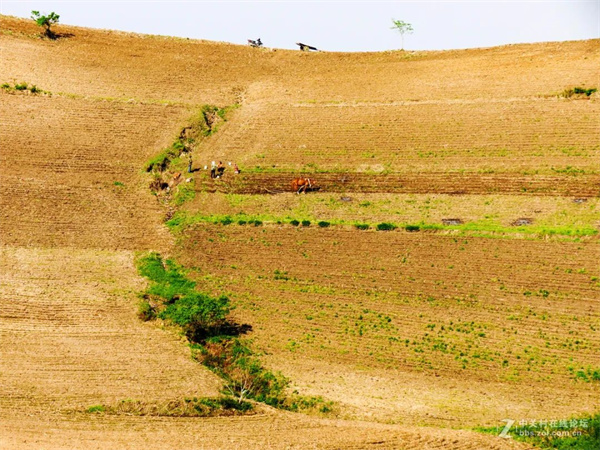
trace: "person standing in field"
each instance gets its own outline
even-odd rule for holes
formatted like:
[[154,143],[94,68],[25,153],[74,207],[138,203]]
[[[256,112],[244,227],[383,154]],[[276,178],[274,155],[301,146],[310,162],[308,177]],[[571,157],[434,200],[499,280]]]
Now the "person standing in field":
[[225,166],[223,165],[222,161],[219,161],[219,163],[217,167],[217,178],[219,178],[223,176],[225,170]]
[[192,156],[191,152],[189,152],[188,157],[188,173],[192,173],[192,165],[193,161],[192,160]]
[[211,166],[211,178],[216,178],[216,165],[215,161],[212,161]]

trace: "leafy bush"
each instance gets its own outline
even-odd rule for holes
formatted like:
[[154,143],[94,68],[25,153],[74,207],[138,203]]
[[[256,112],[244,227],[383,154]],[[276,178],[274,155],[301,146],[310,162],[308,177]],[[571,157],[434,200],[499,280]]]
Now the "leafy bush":
[[319,227],[324,228],[329,227],[330,225],[330,223],[326,221],[319,221],[318,224]]
[[[228,297],[222,296],[217,298],[195,291],[196,283],[186,277],[182,268],[170,260],[163,261],[160,255],[156,253],[152,253],[138,260],[138,270],[140,274],[151,280],[151,285],[146,289],[146,294],[162,299],[166,308],[158,314],[159,318],[168,320],[181,326],[191,341],[200,342],[209,337],[220,333],[226,325],[226,317],[231,309]],[[149,304],[140,311],[141,318],[150,317]]]
[[257,226],[262,226],[263,224],[264,223],[260,220],[256,219],[252,221],[250,222],[252,222],[254,226],[259,227]]
[[390,223],[386,223],[385,222],[377,224],[376,229],[379,231],[389,231],[393,230],[397,228],[396,226]]
[[355,227],[360,230],[366,230],[370,228],[371,227],[367,224],[355,224]]
[[411,232],[415,232],[420,231],[420,226],[418,225],[407,225],[404,227],[406,231]]
[[308,220],[303,220],[301,223],[303,227],[306,227],[310,226],[311,222]]
[[195,342],[201,342],[208,337],[219,334],[221,330],[225,325],[225,320],[231,309],[228,298],[224,296],[216,298],[197,292],[193,292],[186,295],[167,305],[166,309],[157,316],[162,319],[168,319],[182,327],[188,337]]
[[237,221],[238,225],[246,225],[247,221],[242,219],[241,219]]
[[294,219],[295,220],[291,220],[289,223],[294,226],[298,226],[300,223],[299,221]]

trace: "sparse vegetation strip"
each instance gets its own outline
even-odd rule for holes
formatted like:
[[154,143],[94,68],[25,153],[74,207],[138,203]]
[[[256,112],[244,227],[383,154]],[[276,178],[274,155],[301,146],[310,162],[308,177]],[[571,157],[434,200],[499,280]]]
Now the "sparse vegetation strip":
[[486,233],[490,236],[508,235],[513,236],[517,234],[521,234],[532,237],[563,236],[573,238],[598,235],[597,228],[583,226],[577,227],[538,225],[525,225],[508,227],[489,221],[470,222],[459,224],[429,223],[421,222],[417,224],[382,222],[378,223],[354,222],[338,219],[322,220],[318,221],[311,217],[312,220],[277,216],[268,214],[258,216],[245,214],[229,215],[214,215],[199,213],[192,213],[184,211],[178,211],[166,224],[173,232],[181,232],[186,228],[199,223],[206,223],[226,225],[236,224],[241,226],[246,225],[262,226],[267,224],[299,226],[310,226],[312,222],[316,222],[318,226],[324,228],[334,226],[351,226],[359,230],[365,230],[374,229],[378,231],[387,231],[402,230],[410,232],[428,231],[426,232],[457,231],[465,234]]
[[51,93],[43,90],[37,87],[36,85],[25,82],[13,82],[12,84],[8,82],[4,82],[0,87],[3,91],[13,93],[23,93],[38,94],[51,95]]
[[254,405],[246,401],[238,401],[229,397],[193,397],[167,401],[160,403],[151,403],[129,399],[123,400],[113,405],[94,405],[87,408],[86,412],[91,414],[100,413],[119,415],[150,416],[177,417],[208,417],[241,415],[253,413]]
[[313,411],[321,413],[332,412],[333,404],[320,397],[301,396],[297,392],[289,393],[290,381],[280,373],[273,372],[263,366],[258,356],[252,348],[251,341],[240,336],[252,328],[248,325],[239,325],[228,318],[232,307],[230,301],[226,296],[214,297],[198,291],[196,282],[188,278],[184,268],[169,259],[165,260],[156,252],[137,257],[136,263],[139,273],[150,280],[150,285],[141,295],[139,317],[143,320],[153,320],[157,318],[180,327],[189,341],[193,358],[206,366],[225,380],[224,395],[227,400],[219,400],[226,403],[233,399],[241,405],[248,399],[264,403],[274,407],[292,411]]

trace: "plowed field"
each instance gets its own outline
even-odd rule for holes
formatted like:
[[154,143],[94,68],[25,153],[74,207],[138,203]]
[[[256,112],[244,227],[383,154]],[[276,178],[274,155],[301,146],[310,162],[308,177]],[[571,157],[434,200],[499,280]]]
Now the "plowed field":
[[[317,393],[356,405],[358,395],[381,395],[386,408],[365,409],[372,415],[393,415],[391,404],[396,401],[413,406],[395,410],[399,421],[470,424],[483,420],[498,421],[506,412],[504,404],[486,401],[485,396],[506,399],[515,410],[544,415],[566,414],[578,404],[582,411],[593,410],[596,386],[576,381],[575,371],[594,366],[600,339],[595,327],[599,318],[595,300],[598,296],[597,244],[521,241],[457,237],[423,233],[334,230],[313,228],[223,226],[202,224],[188,234],[179,259],[198,269],[198,277],[218,292],[231,292],[240,305],[239,320],[254,324],[255,336],[275,364],[305,381]],[[460,379],[469,378],[469,385],[457,389],[473,401],[468,413],[456,413],[461,401],[454,397]],[[434,383],[442,394],[428,401],[417,386],[441,376],[442,383]],[[508,388],[526,381],[531,396]],[[328,363],[349,368],[348,375],[332,370]],[[550,394],[560,384],[560,400]],[[446,399],[436,413],[433,405],[442,398]],[[335,379],[348,388],[338,391]],[[415,372],[425,374],[424,378],[411,378]],[[375,377],[373,389],[368,377]],[[413,407],[421,403],[422,411]]]
[[[148,159],[176,133],[178,124],[187,114],[182,108],[95,101],[5,94],[0,92],[0,139],[2,143],[0,165],[3,181],[0,186],[0,230],[5,244],[32,246],[72,246],[82,248],[98,247],[120,249],[158,248],[169,239],[160,223],[162,209],[152,197],[140,175],[143,162]],[[146,229],[145,233],[138,233],[140,228]]]

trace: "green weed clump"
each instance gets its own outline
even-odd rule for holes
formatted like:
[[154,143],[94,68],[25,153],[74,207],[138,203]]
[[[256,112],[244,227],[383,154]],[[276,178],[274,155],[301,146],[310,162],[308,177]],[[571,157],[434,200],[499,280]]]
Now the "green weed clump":
[[580,87],[573,87],[575,88],[566,89],[558,96],[562,97],[569,98],[575,95],[585,95],[588,97],[592,95],[593,93],[597,92],[597,88],[588,88],[588,89]]
[[294,226],[297,226],[301,223],[297,220],[294,219],[289,222],[289,223]]
[[30,85],[26,82],[15,83],[13,87],[12,84],[4,82],[0,87],[1,88],[7,91],[17,91],[21,92],[28,91],[33,94],[45,94],[43,93],[49,94],[49,93],[39,88],[35,85]]
[[376,225],[376,229],[379,231],[391,231],[397,228],[396,225],[389,223],[383,222]]
[[311,225],[311,222],[308,220],[303,220],[301,223],[303,227],[307,227]]
[[359,229],[360,230],[366,230],[370,228],[370,226],[369,224],[365,224],[359,223],[360,224],[355,224],[355,228]]
[[86,411],[86,412],[91,413],[100,413],[105,412],[106,409],[105,406],[101,405],[92,405],[94,406],[90,406]]
[[318,224],[319,227],[324,228],[329,227],[330,225],[330,223],[326,221],[319,221]]

